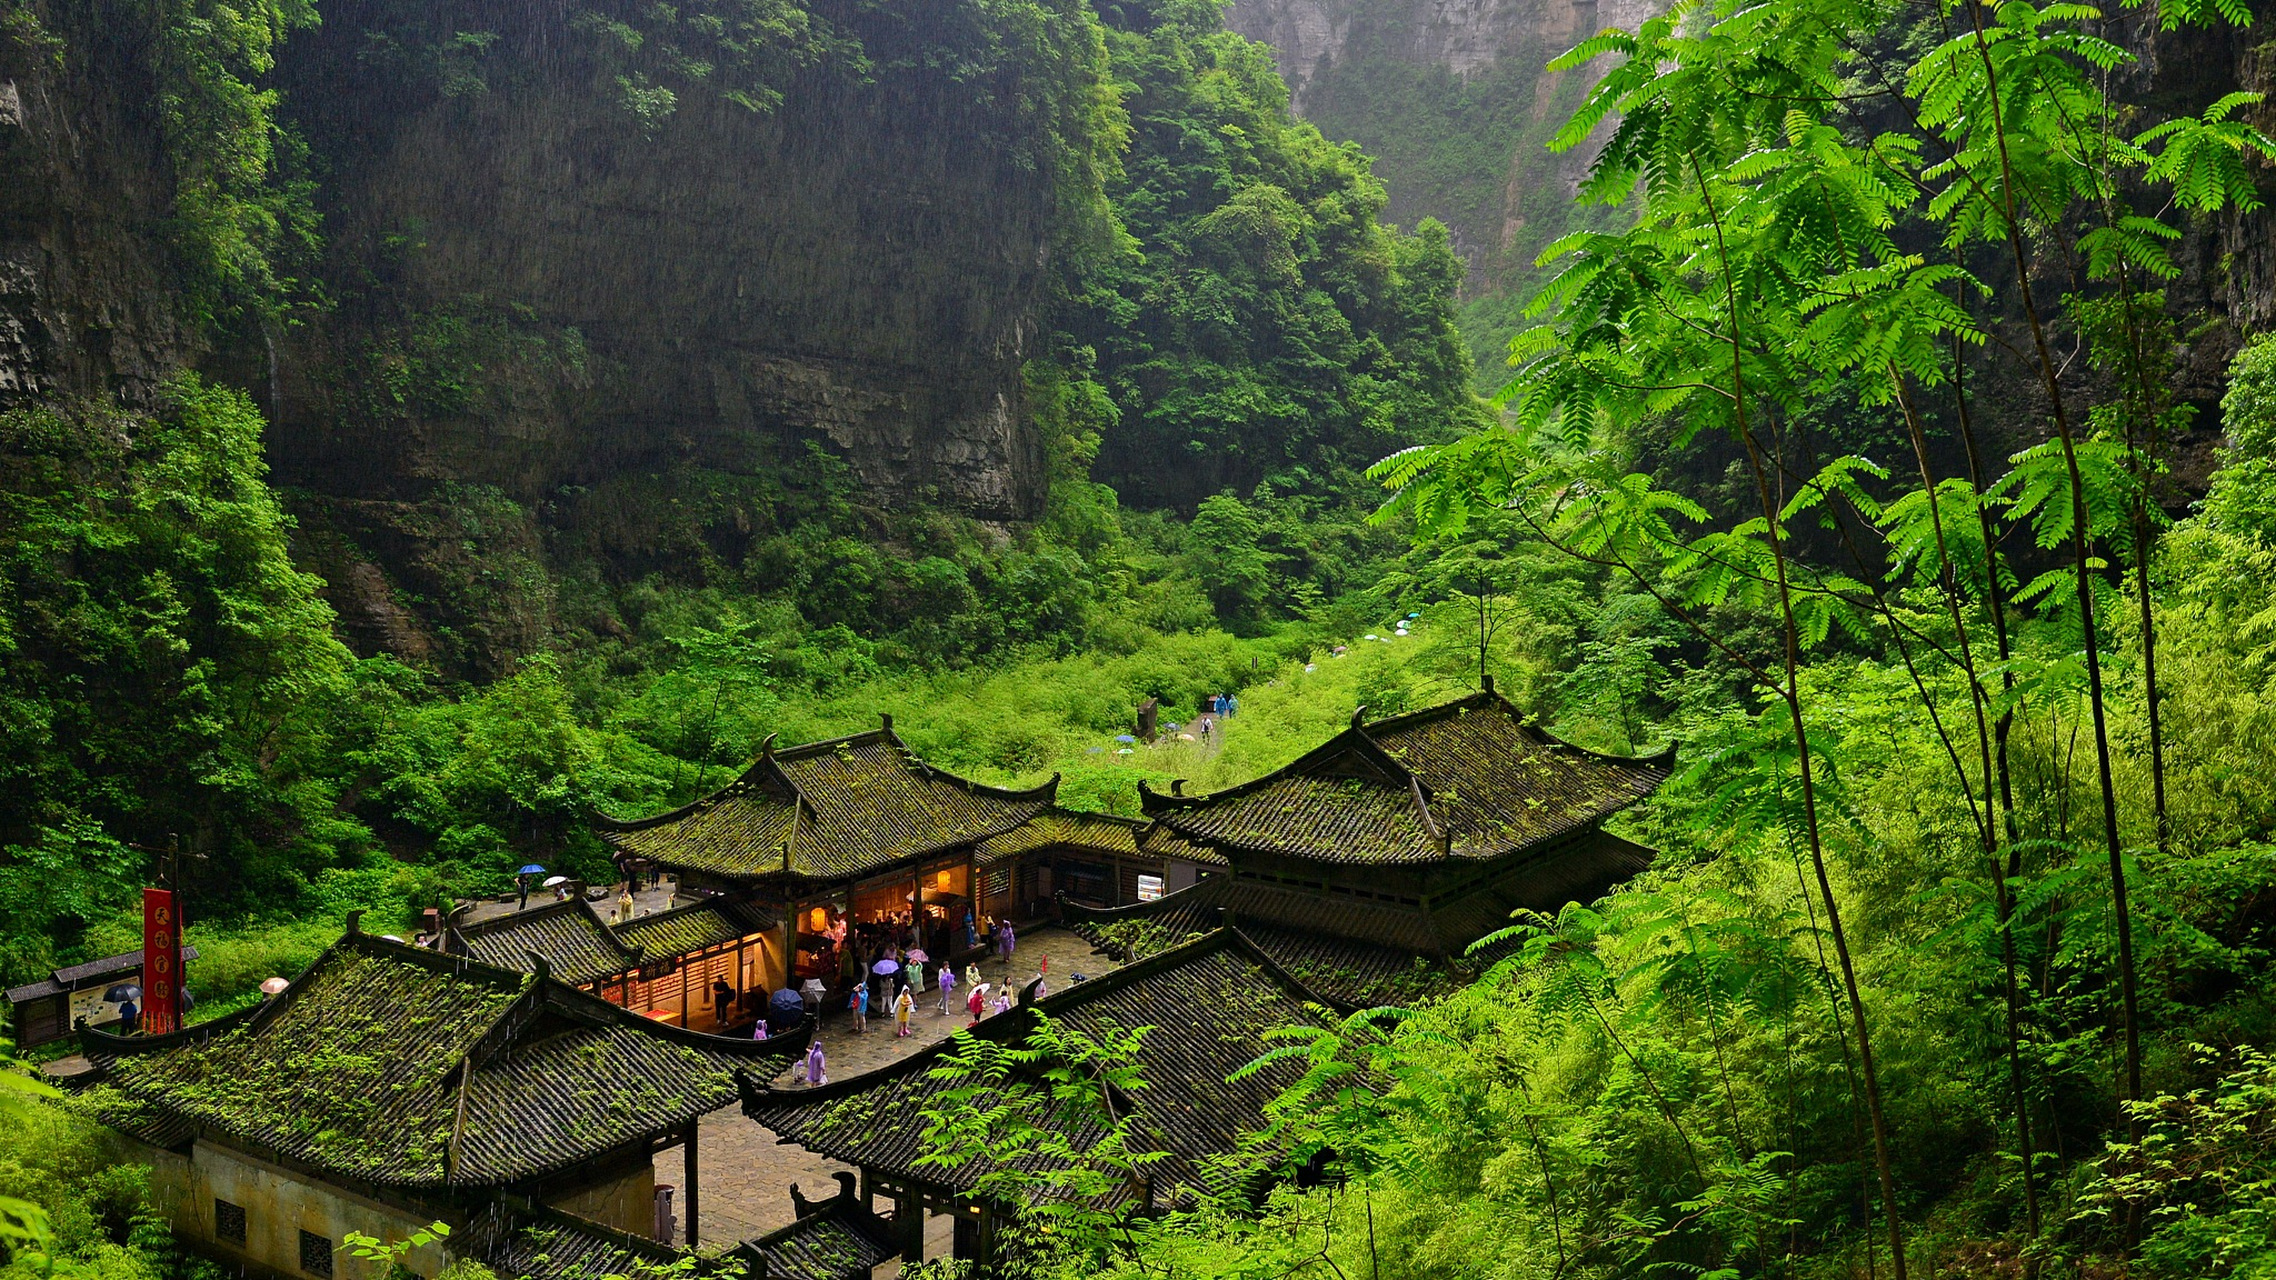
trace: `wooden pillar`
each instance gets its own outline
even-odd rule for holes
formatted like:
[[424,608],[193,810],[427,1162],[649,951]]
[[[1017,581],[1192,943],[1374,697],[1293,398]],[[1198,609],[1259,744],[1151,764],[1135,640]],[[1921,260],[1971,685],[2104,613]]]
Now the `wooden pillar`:
[[684,1130],[683,1141],[684,1169],[684,1208],[686,1244],[692,1250],[698,1243],[698,1186],[699,1170],[698,1149],[699,1121],[690,1121]]
[[902,1259],[905,1265],[912,1265],[924,1261],[925,1215],[921,1196],[912,1187],[902,1186],[896,1191],[896,1224],[902,1245]]
[[692,1019],[689,1011],[688,994],[689,980],[688,973],[690,965],[689,958],[682,956],[680,964],[682,981],[681,986],[681,1027],[692,1030]]

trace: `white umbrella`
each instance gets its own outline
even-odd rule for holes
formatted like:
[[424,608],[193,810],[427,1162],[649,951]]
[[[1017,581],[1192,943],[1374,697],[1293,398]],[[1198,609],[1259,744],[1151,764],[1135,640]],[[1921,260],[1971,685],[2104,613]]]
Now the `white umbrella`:
[[270,978],[261,983],[259,989],[262,994],[271,996],[280,994],[289,988],[290,982],[281,976]]
[[568,882],[570,878],[562,875],[554,875],[543,881],[541,887],[551,888]]

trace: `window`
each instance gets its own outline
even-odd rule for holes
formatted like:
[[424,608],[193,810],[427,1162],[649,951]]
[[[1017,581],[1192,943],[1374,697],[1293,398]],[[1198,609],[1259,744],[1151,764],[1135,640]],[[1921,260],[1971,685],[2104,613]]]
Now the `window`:
[[247,1226],[246,1211],[242,1206],[217,1198],[214,1203],[215,1235],[221,1241],[241,1246],[247,1242]]
[[299,1233],[300,1269],[306,1274],[329,1279],[333,1274],[333,1246],[330,1239],[302,1229]]
[[1162,897],[1164,892],[1164,880],[1162,876],[1141,873],[1137,878],[1137,900],[1141,902],[1155,901]]

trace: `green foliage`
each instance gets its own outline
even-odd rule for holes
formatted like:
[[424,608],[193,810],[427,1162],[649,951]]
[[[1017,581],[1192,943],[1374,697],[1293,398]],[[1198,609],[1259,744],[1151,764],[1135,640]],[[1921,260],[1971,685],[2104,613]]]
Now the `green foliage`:
[[1128,236],[1123,248],[1064,282],[1060,346],[1088,353],[1120,416],[1099,454],[1105,479],[1135,504],[1188,506],[1221,489],[1340,493],[1366,460],[1399,443],[1440,437],[1479,418],[1466,385],[1470,366],[1453,323],[1453,297],[1462,274],[1443,227],[1429,223],[1407,236],[1378,223],[1384,193],[1355,149],[1327,142],[1313,126],[1295,120],[1266,48],[1223,31],[1217,16],[1198,5],[1149,1],[1107,7],[1106,49],[1129,121],[1129,149],[1107,193]]
[[128,838],[159,846],[175,831],[248,866],[277,856],[277,834],[296,828],[320,841],[353,837],[331,817],[329,790],[305,772],[299,751],[322,739],[321,709],[340,688],[348,656],[330,633],[331,613],[287,555],[288,524],[264,481],[259,417],[242,395],[186,379],[172,385],[165,408],[150,418],[97,409],[19,411],[0,418],[0,461],[10,477],[0,508],[6,727],[1,729],[0,874],[35,912],[10,921],[11,967],[35,961],[46,938],[71,935],[140,876],[141,861],[117,843]]
[[1138,1049],[1148,1028],[1102,1028],[1095,1036],[1077,1032],[1037,1011],[1016,1043],[958,1033],[932,1074],[950,1085],[931,1096],[920,1117],[925,1127],[917,1166],[969,1175],[976,1194],[1001,1203],[1020,1205],[1014,1230],[1063,1241],[1076,1250],[1111,1233],[1126,1232],[1133,1213],[1144,1206],[1150,1169],[1167,1155],[1147,1149],[1136,1121],[1136,1103],[1147,1088],[1138,1063]]

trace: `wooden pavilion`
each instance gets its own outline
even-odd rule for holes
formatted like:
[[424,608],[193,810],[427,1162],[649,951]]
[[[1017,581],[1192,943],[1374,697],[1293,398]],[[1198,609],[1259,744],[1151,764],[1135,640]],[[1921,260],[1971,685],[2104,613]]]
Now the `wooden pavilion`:
[[1056,808],[1056,777],[1027,790],[989,787],[926,764],[898,738],[887,715],[876,731],[777,751],[770,737],[757,760],[729,786],[689,805],[641,820],[597,819],[596,830],[621,860],[677,872],[683,892],[748,903],[777,917],[788,978],[829,977],[847,926],[908,919],[935,957],[967,950],[976,940],[964,933],[965,916],[1025,919],[1048,909],[1059,890],[1076,880],[1094,900],[1114,905],[1195,881],[1211,860],[1145,852],[1139,845],[1142,823]]
[[[777,917],[747,901],[724,897],[693,902],[623,922],[606,921],[586,899],[575,897],[469,923],[450,923],[442,938],[442,951],[525,972],[541,959],[555,979],[662,1022],[688,1028],[720,1031],[747,1023],[764,1011],[764,996],[784,984],[788,971]],[[735,1005],[722,1011],[714,1006],[710,994],[714,980],[725,980],[739,997]]]

